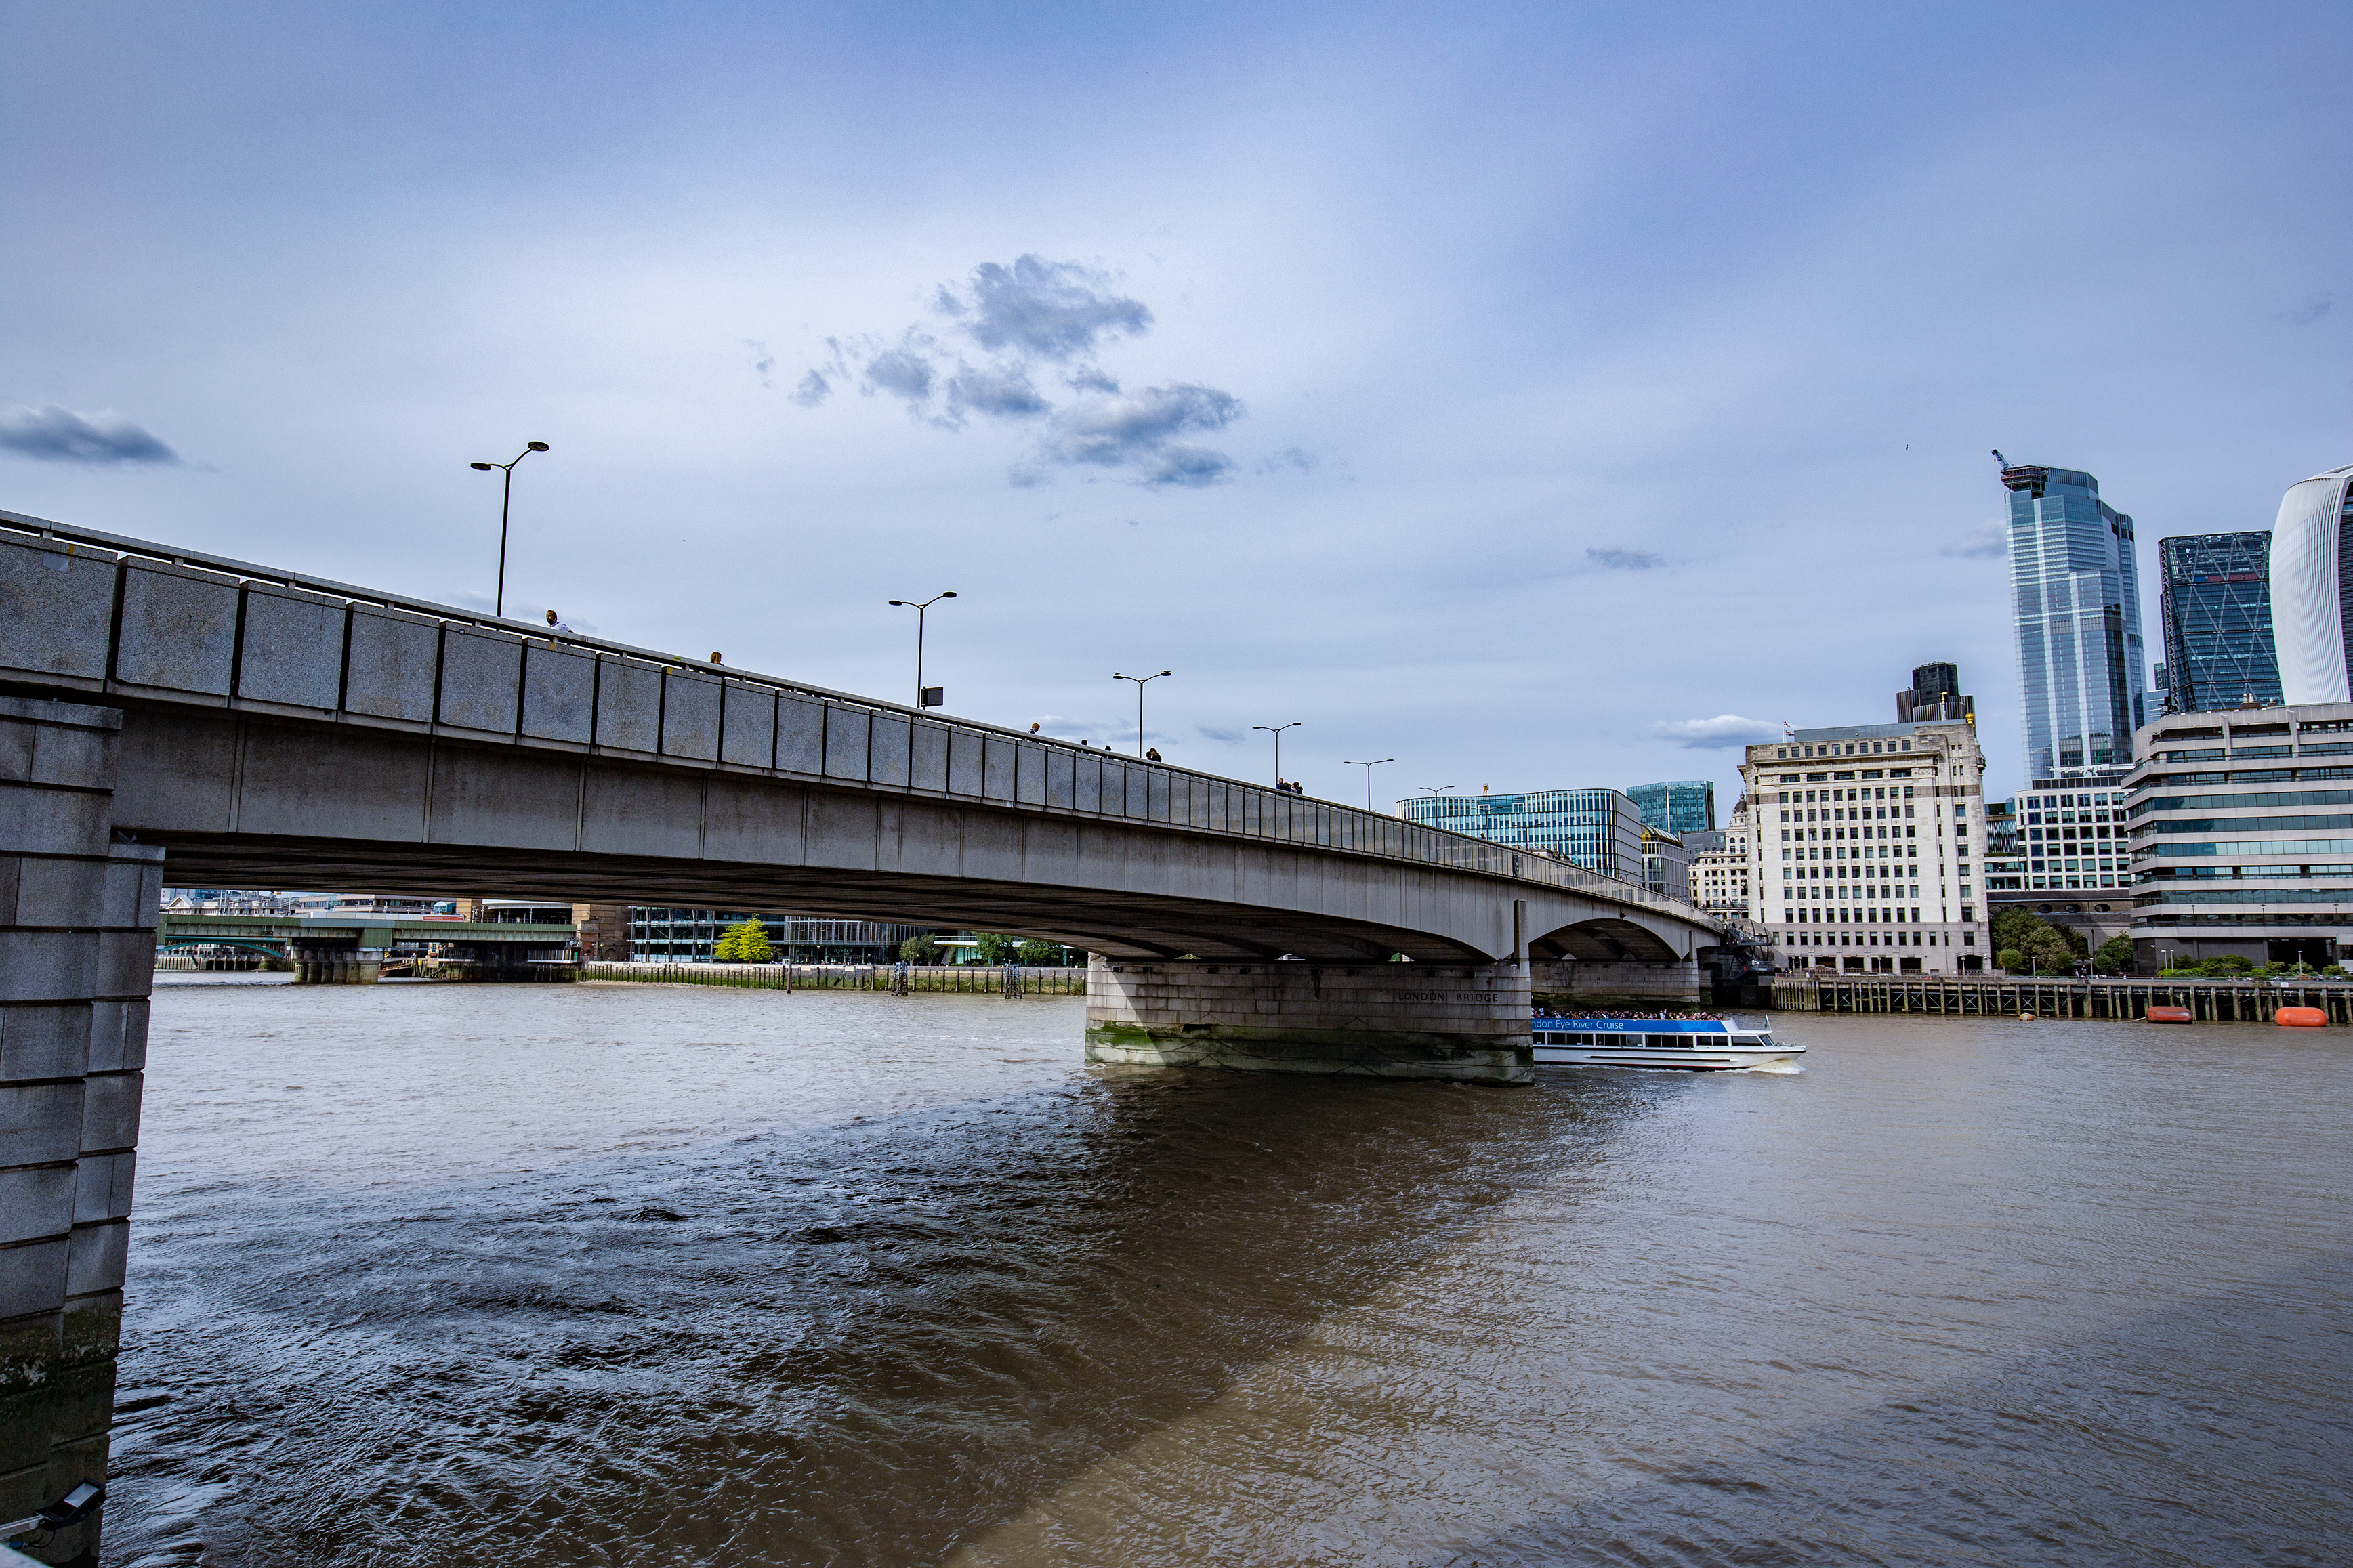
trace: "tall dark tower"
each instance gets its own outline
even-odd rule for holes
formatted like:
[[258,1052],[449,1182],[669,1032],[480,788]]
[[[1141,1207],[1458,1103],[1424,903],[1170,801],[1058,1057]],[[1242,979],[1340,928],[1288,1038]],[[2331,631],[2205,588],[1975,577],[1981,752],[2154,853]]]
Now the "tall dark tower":
[[1913,689],[1896,693],[1897,723],[1965,721],[1974,725],[1974,697],[1960,693],[1957,665],[1947,662],[1931,662],[1913,669]]

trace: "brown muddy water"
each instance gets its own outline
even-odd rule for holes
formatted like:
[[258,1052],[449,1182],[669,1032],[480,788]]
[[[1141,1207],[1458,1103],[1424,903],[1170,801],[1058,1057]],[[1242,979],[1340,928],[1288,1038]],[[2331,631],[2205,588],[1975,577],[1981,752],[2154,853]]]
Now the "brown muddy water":
[[1556,1068],[1523,1090],[1081,1066],[1082,1000],[739,991],[647,985],[291,987],[268,976],[158,980],[106,1552],[111,1564],[2337,1564],[2350,1561],[2347,1179],[2353,1162],[2353,1043],[2344,1030],[1787,1016],[1781,1027],[1811,1047],[1802,1074],[1697,1077]]

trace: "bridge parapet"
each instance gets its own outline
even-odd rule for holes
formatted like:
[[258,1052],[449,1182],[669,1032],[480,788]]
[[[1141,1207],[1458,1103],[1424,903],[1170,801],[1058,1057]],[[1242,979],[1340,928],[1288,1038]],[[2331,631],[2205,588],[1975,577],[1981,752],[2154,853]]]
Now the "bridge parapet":
[[490,616],[302,574],[0,510],[0,682],[117,702],[205,709],[658,763],[1145,825],[1465,871],[1593,895],[1692,926],[1712,924],[1692,906],[1542,855],[1287,792],[636,647]]

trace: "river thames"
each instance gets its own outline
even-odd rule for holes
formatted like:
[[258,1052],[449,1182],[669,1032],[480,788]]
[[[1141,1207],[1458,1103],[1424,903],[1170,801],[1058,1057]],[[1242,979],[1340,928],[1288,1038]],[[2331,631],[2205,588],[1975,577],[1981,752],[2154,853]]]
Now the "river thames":
[[156,989],[107,1525],[110,1564],[2338,1564],[2348,1561],[2348,1170],[2353,1170],[2353,1047],[2340,1029],[1782,1016],[1809,1050],[1802,1073],[1704,1076],[1546,1068],[1533,1089],[1082,1067],[1082,999],[738,991],[660,985],[290,987],[273,976],[162,976]]

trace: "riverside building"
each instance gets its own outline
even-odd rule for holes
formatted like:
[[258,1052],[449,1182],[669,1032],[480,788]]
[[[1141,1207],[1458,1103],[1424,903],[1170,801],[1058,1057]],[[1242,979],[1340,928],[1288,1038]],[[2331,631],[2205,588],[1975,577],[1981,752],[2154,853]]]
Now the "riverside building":
[[1690,856],[1691,901],[1707,914],[1722,919],[1746,919],[1748,914],[1748,826],[1746,800],[1735,808],[1729,828],[1682,836]]
[[2348,636],[2346,616],[2353,603],[2347,578],[2353,574],[2353,536],[2346,526],[2353,518],[2353,464],[2316,475],[2288,489],[2273,528],[2269,570],[2274,636],[2284,701],[2291,706],[2353,701],[2353,636]]
[[1613,789],[1571,789],[1503,795],[1417,796],[1398,803],[1399,817],[1527,850],[1550,853],[1583,868],[1640,886],[1646,885],[1641,812],[1627,793]]
[[2136,734],[2137,763],[2125,787],[2122,814],[2129,826],[2131,926],[2137,966],[2155,966],[2236,953],[2253,962],[2327,964],[2353,954],[2353,701],[2166,716]]
[[1716,828],[1713,782],[1684,780],[1634,785],[1625,792],[1635,804],[1644,826],[1679,836]]
[[1859,973],[1977,973],[1985,967],[1986,945],[1979,916],[1983,857],[1983,759],[1972,722],[1943,721],[1797,730],[1786,741],[1747,747],[1741,772],[1753,818],[1749,919],[1767,931],[1786,963]]
[[920,931],[917,927],[818,917],[754,915],[751,913],[669,907],[632,906],[628,909],[626,957],[639,962],[712,963],[716,943],[729,927],[752,918],[761,919],[779,959],[806,963],[886,964],[896,960],[899,943]]
[[2269,574],[2269,531],[2168,537],[2158,542],[2163,646],[2166,658],[2161,679],[2167,713],[2219,710],[2248,703],[2276,704],[2284,700],[2274,639]]
[[2000,477],[2009,494],[2009,542],[2015,631],[2021,671],[2026,775],[2043,778],[2130,764],[2133,735],[2147,712],[2142,676],[2146,668],[2132,519],[2101,500],[2097,480],[2086,472],[2006,463]]
[[1687,903],[1694,902],[1691,851],[1682,837],[1644,825],[1641,840],[1645,886],[1651,890]]

